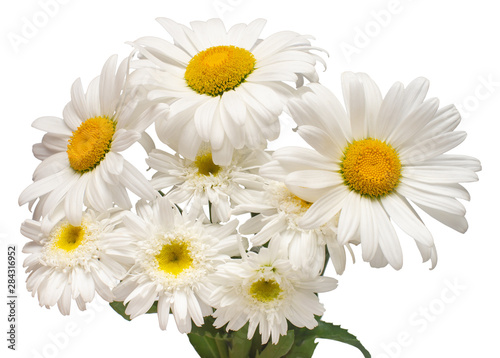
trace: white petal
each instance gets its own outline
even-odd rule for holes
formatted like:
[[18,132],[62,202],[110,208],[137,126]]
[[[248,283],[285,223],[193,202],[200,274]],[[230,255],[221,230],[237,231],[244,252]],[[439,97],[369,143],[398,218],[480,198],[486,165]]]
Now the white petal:
[[347,111],[351,124],[353,139],[362,139],[367,137],[367,127],[365,118],[366,102],[363,85],[358,75],[351,72],[344,72],[342,75],[342,90]]
[[397,192],[413,201],[414,203],[424,205],[436,209],[448,212],[452,214],[459,215],[465,215],[465,207],[456,199],[440,195],[430,193],[418,190],[411,187],[403,183],[400,183],[397,188]]
[[288,185],[302,186],[303,187],[316,189],[327,188],[340,185],[344,182],[343,178],[337,173],[329,171],[317,170],[304,170],[300,171],[296,171],[291,173],[286,177],[285,184]]
[[232,120],[239,126],[243,126],[247,117],[247,112],[245,103],[240,96],[238,91],[233,90],[231,91],[226,91],[222,97],[221,102],[227,112]]
[[363,260],[368,262],[372,260],[377,251],[378,246],[379,247],[377,227],[376,223],[374,221],[374,216],[371,199],[360,197],[360,210],[359,214],[360,218],[360,235],[362,250],[362,254]]
[[30,185],[23,191],[19,197],[19,205],[23,205],[57,188],[66,182],[70,178],[74,175],[74,171],[70,168],[68,168],[49,176],[34,182]]
[[50,132],[70,136],[72,135],[72,131],[67,126],[63,120],[57,117],[52,117],[49,116],[45,117],[41,117],[35,120],[32,124],[33,127],[37,129],[42,130],[46,132]]
[[418,134],[420,130],[426,126],[433,117],[438,109],[439,103],[438,99],[430,99],[417,107],[399,122],[398,124],[388,136],[386,140],[396,149],[403,145],[408,141],[414,138],[416,134]]
[[372,211],[374,215],[374,222],[378,232],[378,242],[382,251],[382,252],[387,259],[389,263],[394,269],[399,270],[403,264],[403,256],[400,243],[396,233],[385,211],[378,200],[372,200]]
[[99,88],[100,98],[100,106],[102,114],[112,117],[115,111],[115,107],[117,103],[117,98],[115,88],[115,74],[117,62],[117,55],[112,55],[106,62],[103,67],[100,78],[100,84]]
[[73,83],[71,90],[71,100],[72,106],[78,116],[82,122],[87,120],[87,119],[91,118],[91,114],[88,107],[86,97],[83,91],[83,89],[80,78]]
[[157,311],[160,328],[163,330],[166,330],[167,325],[170,313],[170,303],[168,298],[164,295],[160,295],[159,299],[158,300]]
[[388,195],[381,199],[382,204],[392,220],[405,232],[423,245],[430,246],[434,244],[433,238],[430,232],[407,201],[403,198],[396,194],[392,195]]
[[361,203],[360,202],[361,198],[359,194],[353,191],[350,191],[346,198],[344,204],[340,213],[337,238],[340,245],[344,245],[356,237],[359,231],[360,219],[360,207]]
[[141,138],[141,134],[132,130],[120,129],[115,132],[113,137],[112,146],[112,150],[115,152],[119,152],[123,151],[139,140]]
[[122,173],[120,177],[120,182],[127,188],[140,197],[145,199],[152,200],[159,195],[152,187],[150,183],[135,167],[131,165],[128,161],[124,160]]
[[199,105],[194,115],[194,122],[196,126],[196,129],[200,137],[205,141],[209,141],[215,114],[219,107],[220,99],[219,97],[213,97],[215,98],[206,99],[203,104]]
[[332,139],[327,133],[320,129],[316,127],[308,125],[303,125],[298,128],[297,132],[304,140],[321,154],[326,157],[331,159],[332,161],[336,162],[341,160],[344,148],[337,142]]
[[461,233],[465,233],[468,229],[468,225],[467,221],[463,215],[459,215],[450,213],[445,211],[436,209],[431,207],[416,203],[418,206],[428,214],[435,219],[439,221],[445,225]]
[[299,221],[299,226],[302,228],[307,230],[317,228],[333,218],[341,209],[347,195],[348,191],[344,185],[340,185],[331,189],[331,190],[320,199],[313,204]]
[[399,152],[400,158],[404,163],[418,163],[436,157],[456,147],[465,140],[466,134],[465,132],[447,132],[428,139],[418,143],[408,148],[403,149]]
[[76,183],[68,192],[65,199],[65,210],[68,220],[72,225],[77,226],[81,225],[82,212],[85,192],[89,181],[90,176],[88,173],[81,176]]

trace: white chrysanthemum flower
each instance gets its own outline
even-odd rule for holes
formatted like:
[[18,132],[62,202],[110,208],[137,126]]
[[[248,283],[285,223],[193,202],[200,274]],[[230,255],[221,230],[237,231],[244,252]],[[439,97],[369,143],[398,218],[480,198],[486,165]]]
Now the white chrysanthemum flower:
[[160,106],[155,106],[145,110],[138,106],[138,99],[133,95],[134,91],[124,91],[127,74],[127,60],[123,61],[116,72],[117,56],[112,56],[105,64],[100,75],[91,82],[85,94],[80,79],[75,81],[71,90],[71,100],[64,109],[63,119],[55,117],[41,117],[34,121],[33,127],[47,132],[41,143],[34,145],[33,150],[35,156],[42,161],[33,174],[33,183],[22,192],[19,199],[20,205],[40,199],[34,213],[35,219],[48,215],[59,205],[63,206],[69,221],[74,225],[79,225],[84,204],[99,211],[104,211],[115,204],[123,208],[130,208],[131,204],[126,189],[130,190],[142,198],[153,199],[157,194],[143,175],[119,153],[145,138],[144,130],[154,121],[156,116],[163,114],[164,108]]
[[402,249],[391,220],[415,240],[424,260],[431,260],[434,268],[437,262],[435,245],[431,234],[407,199],[436,219],[460,232],[466,232],[465,207],[456,198],[468,200],[470,195],[459,183],[477,181],[476,171],[482,169],[477,159],[460,155],[444,154],[465,140],[465,133],[454,131],[460,121],[460,115],[453,105],[438,109],[438,99],[424,100],[429,86],[427,79],[418,78],[405,87],[397,82],[383,99],[376,84],[365,74],[343,73],[342,82],[347,114],[333,94],[321,85],[313,84],[289,104],[290,113],[299,126],[298,131],[302,138],[315,149],[288,147],[276,151],[270,164],[261,170],[262,174],[274,175],[282,178],[293,193],[305,200],[315,202],[299,222],[301,228],[310,229],[321,226],[340,212],[337,237],[341,246],[354,239],[361,242],[363,258],[377,268],[389,264],[398,270],[402,265]]
[[27,288],[33,295],[38,294],[40,305],[48,308],[57,304],[62,314],[66,315],[70,314],[71,300],[75,300],[80,310],[84,310],[87,303],[92,301],[96,292],[104,299],[110,302],[114,299],[112,290],[134,262],[130,259],[131,247],[126,235],[120,234],[118,227],[124,212],[115,209],[111,209],[104,213],[98,214],[89,209],[83,213],[81,223],[75,227],[66,218],[62,218],[54,224],[47,219],[40,222],[32,220],[26,220],[21,227],[21,233],[32,241],[28,242],[23,248],[23,252],[30,254],[25,260],[24,265],[29,273],[27,280]]
[[210,278],[217,266],[230,259],[231,255],[239,255],[238,237],[235,230],[238,222],[234,220],[225,225],[205,224],[185,214],[181,215],[176,207],[166,198],[160,198],[150,204],[140,201],[137,205],[138,216],[131,214],[124,218],[124,224],[136,242],[135,263],[124,280],[114,290],[117,299],[127,305],[126,312],[132,319],[147,312],[155,301],[158,301],[157,309],[160,328],[166,330],[170,309],[173,313],[179,332],[190,333],[193,321],[196,326],[204,325],[203,317],[213,313],[208,301],[212,288]]
[[150,100],[162,100],[172,105],[167,118],[156,122],[156,129],[159,138],[186,158],[194,160],[202,142],[210,142],[214,163],[227,166],[231,161],[233,149],[256,148],[266,145],[266,141],[276,139],[280,131],[278,117],[293,89],[282,81],[302,83],[304,77],[311,81],[318,81],[315,65],[317,61],[324,63],[318,55],[311,53],[310,36],[301,35],[290,31],[278,32],[262,40],[258,38],[266,21],[261,19],[248,24],[238,24],[227,30],[220,19],[191,22],[191,29],[166,18],[158,18],[158,22],[167,30],[174,40],[173,44],[157,37],[143,37],[132,43],[147,61],[140,61],[134,74],[138,83],[152,85],[155,89],[149,93]]
[[252,339],[258,325],[263,345],[268,342],[270,336],[273,344],[277,343],[281,335],[286,335],[288,327],[287,320],[296,327],[314,328],[317,324],[315,316],[324,314],[324,308],[315,293],[325,292],[335,289],[338,281],[329,277],[314,275],[309,271],[294,270],[284,254],[276,246],[270,245],[269,249],[263,247],[259,253],[249,252],[247,257],[242,260],[235,260],[219,267],[214,280],[216,287],[212,295],[211,302],[216,309],[213,315],[216,319],[214,323],[217,329],[227,324],[226,329],[237,331],[249,321],[248,339]]
[[[263,245],[270,240],[282,250],[288,253],[290,261],[295,268],[302,270],[309,270],[314,273],[319,273],[323,270],[325,262],[325,245],[328,250],[332,262],[338,274],[342,274],[346,264],[346,256],[345,247],[338,244],[336,236],[338,219],[338,215],[325,224],[318,228],[306,230],[299,227],[298,222],[304,215],[312,204],[294,195],[283,183],[278,181],[268,180],[261,192],[253,192],[251,199],[237,206],[232,213],[236,215],[244,213],[259,213],[240,226],[239,231],[243,235],[255,234],[251,239],[252,243],[257,246]],[[350,246],[346,245],[349,250]]]
[[[194,161],[182,157],[177,154],[173,155],[160,150],[153,150],[146,161],[150,167],[158,171],[151,180],[154,189],[161,190],[172,187],[165,195],[176,204],[187,202],[192,204],[190,211],[200,211],[204,205],[210,204],[211,211],[210,215],[212,222],[228,221],[230,217],[230,210],[235,204],[247,201],[253,194],[254,189],[260,190],[263,184],[263,180],[258,174],[258,168],[270,160],[270,155],[259,149],[251,150],[245,148],[234,151],[231,163],[226,166],[217,165],[213,163],[212,154],[209,147],[205,146],[198,153]],[[252,194],[248,194],[251,189]]]

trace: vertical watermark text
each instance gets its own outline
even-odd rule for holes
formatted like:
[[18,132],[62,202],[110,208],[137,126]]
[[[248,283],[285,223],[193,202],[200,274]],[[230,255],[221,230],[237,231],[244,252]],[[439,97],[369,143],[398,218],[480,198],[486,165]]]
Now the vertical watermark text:
[[16,268],[17,250],[17,245],[8,245],[7,248],[7,304],[8,308],[7,312],[7,347],[12,350],[16,350],[17,340],[17,294],[16,290],[17,280],[16,276],[17,272]]

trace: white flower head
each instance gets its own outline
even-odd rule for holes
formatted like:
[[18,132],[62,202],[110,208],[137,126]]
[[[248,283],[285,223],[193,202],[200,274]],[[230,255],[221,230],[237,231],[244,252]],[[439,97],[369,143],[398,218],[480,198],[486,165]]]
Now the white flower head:
[[126,312],[132,319],[147,312],[155,301],[158,301],[157,309],[160,328],[166,330],[170,309],[173,313],[179,332],[190,333],[193,321],[198,327],[204,323],[203,317],[213,313],[208,301],[212,289],[211,277],[217,266],[230,259],[230,255],[239,255],[239,238],[236,234],[237,220],[231,221],[225,225],[205,224],[196,218],[179,211],[165,196],[149,204],[142,200],[137,205],[137,215],[130,213],[124,220],[124,224],[134,239],[136,244],[134,257],[136,262],[125,278],[114,291],[118,299],[127,305]]
[[70,314],[71,300],[75,300],[80,310],[86,309],[86,304],[92,301],[96,292],[107,301],[113,301],[112,290],[134,262],[130,258],[130,249],[129,242],[126,236],[119,233],[119,226],[124,212],[116,209],[112,209],[104,213],[98,214],[90,209],[83,213],[81,222],[78,226],[73,225],[64,217],[54,223],[47,219],[40,222],[32,220],[26,220],[21,227],[21,233],[31,240],[23,247],[23,252],[30,254],[25,260],[24,265],[29,273],[27,280],[27,288],[33,295],[38,294],[40,305],[48,308],[57,304],[60,311],[65,315]]
[[33,183],[22,192],[19,198],[20,205],[30,202],[30,206],[39,198],[34,214],[35,219],[49,215],[59,206],[63,207],[70,222],[75,226],[80,223],[83,204],[99,211],[105,211],[115,204],[123,208],[130,208],[131,204],[126,189],[130,190],[142,198],[153,199],[157,194],[143,175],[119,153],[144,137],[144,131],[155,119],[165,111],[164,106],[155,106],[145,109],[138,105],[139,100],[134,94],[135,90],[125,90],[128,68],[128,59],[124,60],[116,70],[117,56],[109,57],[103,68],[100,76],[92,80],[85,94],[80,79],[76,80],[71,89],[71,100],[63,110],[63,119],[55,117],[41,117],[34,121],[33,126],[46,132],[41,143],[34,145],[33,150],[35,156],[42,161],[33,174]]
[[398,270],[402,265],[402,249],[391,220],[415,240],[424,260],[431,260],[433,268],[437,261],[435,245],[431,234],[407,199],[432,217],[460,232],[466,232],[465,207],[458,199],[469,200],[469,194],[459,183],[476,181],[481,165],[477,159],[466,156],[445,153],[465,140],[465,132],[454,131],[460,121],[460,115],[452,104],[439,109],[438,99],[425,99],[429,84],[426,79],[418,78],[405,87],[396,82],[383,99],[376,85],[367,74],[346,72],[341,78],[347,112],[331,92],[319,84],[312,84],[288,104],[290,113],[299,126],[298,132],[313,149],[293,147],[278,149],[273,156],[273,161],[261,169],[261,173],[284,181],[289,189],[301,198],[314,203],[298,223],[304,229],[318,228],[340,212],[337,237],[341,245],[351,242],[361,242],[363,259],[377,268],[389,264]]
[[317,61],[325,63],[319,56],[311,52],[310,36],[305,36],[289,31],[278,32],[264,39],[258,39],[266,21],[261,18],[248,24],[238,24],[226,30],[221,19],[191,22],[191,29],[166,18],[157,18],[159,22],[173,38],[173,43],[154,37],[143,37],[131,44],[147,59],[140,61],[134,75],[138,83],[152,85],[154,89],[149,95],[150,100],[162,100],[172,105],[167,118],[155,122],[158,138],[187,158],[193,161],[202,142],[210,142],[214,164],[227,165],[231,162],[233,150],[246,147],[255,148],[266,146],[267,140],[277,139],[280,130],[278,118],[293,89],[284,82],[303,82],[304,77],[311,81],[318,81],[315,65]]
[[[251,239],[253,245],[260,246],[271,240],[273,244],[278,245],[287,253],[291,263],[296,268],[303,270],[309,270],[315,273],[319,273],[324,269],[326,249],[328,250],[332,262],[338,274],[344,273],[346,261],[345,247],[338,244],[336,236],[338,219],[338,215],[320,227],[311,229],[302,229],[298,223],[313,203],[304,200],[293,194],[281,181],[267,180],[261,192],[253,192],[252,198],[237,206],[232,212],[233,214],[252,213],[256,214],[239,227],[240,233],[246,235],[255,234]],[[349,250],[350,246],[346,245]]]
[[249,321],[248,340],[252,338],[258,326],[261,335],[262,343],[266,344],[271,336],[272,344],[277,343],[281,335],[286,335],[288,327],[287,320],[296,327],[313,328],[318,324],[314,316],[323,314],[324,308],[315,293],[326,292],[335,289],[338,282],[332,278],[315,275],[309,272],[300,270],[294,270],[283,252],[276,246],[270,245],[270,248],[261,248],[260,253],[249,252],[247,257],[242,260],[234,260],[219,267],[214,281],[216,287],[212,295],[211,302],[216,309],[213,315],[216,319],[214,325],[219,328],[227,324],[226,329],[237,331]]
[[214,164],[209,146],[202,146],[194,160],[183,158],[177,154],[173,155],[160,150],[153,150],[147,160],[148,165],[152,168],[157,170],[152,179],[152,184],[155,189],[160,190],[171,188],[165,195],[177,205],[186,202],[191,204],[190,211],[199,211],[210,203],[210,215],[212,222],[229,221],[231,214],[231,207],[240,202],[249,200],[255,190],[261,189],[264,180],[258,175],[258,168],[270,160],[270,155],[259,149],[252,150],[245,148],[234,151],[231,163],[226,166]]

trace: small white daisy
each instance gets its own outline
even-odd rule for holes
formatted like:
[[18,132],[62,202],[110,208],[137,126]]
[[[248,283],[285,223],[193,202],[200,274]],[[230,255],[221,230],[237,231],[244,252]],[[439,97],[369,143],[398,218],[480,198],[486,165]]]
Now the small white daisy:
[[271,338],[273,344],[277,343],[281,335],[286,335],[288,327],[287,320],[296,327],[305,327],[311,329],[318,325],[314,315],[321,316],[324,312],[324,308],[315,293],[326,292],[335,289],[338,281],[329,277],[315,275],[307,271],[294,270],[283,252],[276,246],[270,244],[269,248],[262,248],[258,254],[251,252],[242,260],[234,260],[223,265],[218,268],[214,282],[217,285],[210,300],[216,311],[212,314],[216,319],[214,323],[217,329],[227,324],[227,331],[232,330],[237,331],[249,321],[248,339],[252,339],[258,325],[263,345]]
[[[251,199],[237,206],[232,213],[236,215],[244,213],[259,213],[240,226],[239,231],[243,235],[255,234],[251,240],[254,245],[259,246],[263,245],[270,240],[277,245],[288,254],[290,261],[295,268],[303,270],[310,270],[314,273],[319,273],[323,270],[325,262],[325,245],[328,250],[332,262],[338,274],[342,274],[345,268],[346,260],[345,247],[338,244],[336,236],[338,219],[338,215],[328,222],[318,228],[306,230],[299,227],[298,222],[304,215],[312,204],[296,196],[280,181],[268,180],[261,192],[253,192]],[[350,250],[349,245],[345,246]]]
[[408,199],[432,217],[460,232],[466,232],[465,207],[457,198],[469,200],[469,194],[459,183],[477,181],[476,171],[482,169],[477,159],[460,155],[444,154],[462,142],[467,134],[455,131],[461,116],[453,105],[438,109],[438,99],[424,100],[429,84],[426,79],[418,78],[405,87],[397,82],[383,99],[376,85],[367,74],[346,72],[341,76],[347,114],[333,94],[321,85],[313,84],[289,103],[290,113],[299,126],[297,131],[313,149],[293,147],[279,149],[274,153],[272,162],[260,172],[285,175],[285,182],[292,192],[303,199],[314,203],[298,223],[304,229],[318,228],[340,212],[337,237],[341,246],[354,239],[361,241],[363,259],[378,267],[389,264],[398,270],[402,265],[402,249],[391,220],[415,240],[424,260],[431,260],[433,268],[437,261],[435,245],[431,234],[409,202]]
[[262,178],[258,175],[258,168],[270,160],[270,155],[259,149],[251,150],[245,148],[234,151],[231,164],[224,166],[214,164],[209,146],[202,146],[195,159],[191,160],[182,157],[177,154],[173,155],[160,150],[153,150],[146,161],[150,167],[158,171],[151,180],[154,189],[161,190],[172,187],[165,195],[176,204],[187,202],[191,204],[191,211],[198,211],[210,203],[211,210],[210,215],[212,222],[228,221],[230,217],[230,209],[236,204],[248,200],[254,194],[249,194],[249,190],[261,189],[263,182]]
[[113,301],[112,290],[126,273],[132,264],[129,242],[125,236],[119,233],[119,225],[124,212],[113,209],[99,215],[90,209],[83,213],[81,223],[75,227],[66,218],[62,218],[54,224],[47,219],[40,222],[32,220],[26,220],[21,227],[21,233],[32,241],[28,242],[23,248],[23,252],[30,254],[25,260],[24,265],[29,273],[27,280],[27,288],[33,295],[38,294],[40,305],[49,308],[57,303],[58,307],[62,314],[66,315],[70,314],[71,300],[75,300],[80,310],[84,310],[87,303],[92,301],[96,292],[104,299],[109,302]]
[[125,312],[133,319],[147,312],[155,301],[158,301],[157,309],[160,328],[166,330],[170,309],[173,314],[180,333],[190,333],[193,321],[196,326],[204,325],[203,317],[212,314],[212,309],[208,303],[212,287],[210,278],[217,266],[230,259],[231,255],[239,255],[238,237],[236,233],[237,220],[232,221],[223,226],[216,224],[205,224],[179,211],[165,196],[149,204],[142,200],[137,205],[138,216],[131,213],[124,218],[124,224],[134,239],[136,244],[134,257],[135,263],[124,280],[114,290],[117,299],[127,305]]
[[35,219],[48,215],[60,205],[64,207],[67,217],[71,224],[76,225],[80,223],[83,204],[102,212],[116,204],[123,208],[130,208],[131,204],[126,189],[130,190],[142,198],[153,199],[157,194],[143,175],[119,153],[130,147],[134,143],[143,139],[145,135],[144,130],[166,109],[161,106],[154,106],[145,110],[138,106],[138,99],[134,95],[134,91],[124,91],[128,68],[128,61],[124,60],[116,72],[117,56],[111,56],[104,66],[100,76],[92,80],[85,94],[80,79],[75,81],[71,90],[71,100],[64,109],[63,119],[55,117],[41,117],[34,121],[33,127],[47,132],[41,143],[34,145],[33,150],[35,156],[42,161],[33,174],[33,183],[22,192],[19,198],[20,205],[30,202],[30,206],[40,197],[34,215]]
[[191,29],[166,18],[157,18],[159,22],[173,38],[173,43],[154,37],[143,37],[131,44],[148,60],[140,60],[133,75],[139,83],[151,85],[157,88],[149,93],[149,99],[166,101],[172,106],[167,118],[156,122],[156,129],[159,138],[186,158],[194,160],[201,142],[210,142],[214,164],[227,165],[231,162],[232,150],[246,147],[254,148],[265,146],[267,140],[278,138],[279,128],[278,118],[293,88],[283,82],[302,82],[304,77],[311,81],[318,81],[315,65],[317,61],[325,62],[310,50],[318,50],[310,45],[309,37],[289,31],[278,32],[262,40],[258,39],[266,21],[259,19],[247,24],[238,24],[227,30],[220,19],[191,22]]

